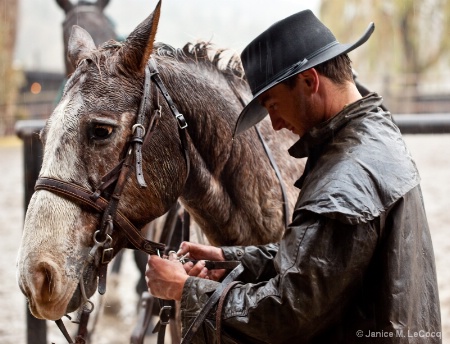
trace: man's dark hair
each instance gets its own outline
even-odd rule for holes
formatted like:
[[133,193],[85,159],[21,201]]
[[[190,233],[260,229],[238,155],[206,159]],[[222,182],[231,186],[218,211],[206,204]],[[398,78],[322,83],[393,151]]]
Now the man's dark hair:
[[[343,54],[337,56],[334,58],[325,62],[314,67],[318,73],[328,78],[338,85],[342,85],[346,82],[349,81],[353,82],[353,74],[351,64],[351,60],[347,54]],[[295,86],[296,80],[295,75],[282,82],[288,86],[292,88]]]

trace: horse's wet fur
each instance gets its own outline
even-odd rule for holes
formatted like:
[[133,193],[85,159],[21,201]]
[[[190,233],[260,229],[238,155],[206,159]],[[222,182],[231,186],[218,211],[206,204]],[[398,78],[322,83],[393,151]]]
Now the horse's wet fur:
[[[235,245],[260,244],[279,241],[284,229],[283,200],[280,184],[255,130],[251,130],[233,139],[234,124],[242,108],[241,100],[247,100],[251,97],[238,57],[227,55],[227,51],[216,49],[209,43],[188,44],[181,50],[160,43],[154,44],[160,9],[159,4],[154,13],[136,28],[124,42],[109,41],[97,48],[89,34],[79,27],[74,27],[68,45],[68,57],[76,69],[68,81],[61,101],[50,118],[41,135],[45,146],[41,177],[49,177],[75,183],[94,191],[99,186],[102,176],[112,169],[127,153],[128,142],[142,96],[145,66],[150,56],[156,61],[162,79],[179,110],[186,118],[190,165],[189,174],[181,147],[177,124],[163,98],[152,84],[147,122],[161,104],[162,115],[149,141],[143,149],[144,173],[148,188],[140,189],[133,176],[128,181],[118,208],[138,229],[163,214],[179,199],[206,235],[210,243],[217,245]],[[56,319],[79,306],[79,272],[93,241],[93,234],[101,216],[46,191],[35,192],[27,213],[18,265],[20,286],[29,299],[32,313],[39,318]],[[266,118],[259,127],[281,171],[286,186],[289,208],[292,209],[298,191],[293,186],[294,179],[302,173],[304,164],[288,156],[287,149],[296,139],[288,131],[275,134]],[[33,282],[33,276],[43,277],[37,266],[44,260],[54,266],[51,287],[48,282],[38,286]],[[114,248],[116,253],[126,245],[124,234],[114,233]],[[94,292],[93,283],[96,272],[93,268],[91,276],[86,276],[90,296]],[[43,288],[52,287],[52,295],[45,294],[45,302],[39,296]],[[25,258],[32,253],[33,260]]]

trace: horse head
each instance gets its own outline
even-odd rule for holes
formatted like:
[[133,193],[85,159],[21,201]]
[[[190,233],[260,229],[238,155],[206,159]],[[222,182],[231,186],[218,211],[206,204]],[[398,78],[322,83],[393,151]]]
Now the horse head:
[[[76,70],[66,85],[63,96],[40,134],[44,147],[44,154],[40,177],[73,183],[88,190],[95,190],[101,183],[102,177],[126,156],[127,140],[131,134],[132,123],[136,116],[142,94],[145,63],[151,52],[159,16],[159,7],[132,33],[127,41],[108,48],[97,48],[91,36],[82,28],[74,27],[68,43],[68,55]],[[81,301],[80,276],[90,248],[94,246],[93,235],[100,221],[100,215],[82,205],[45,190],[35,192],[30,202],[25,221],[21,248],[19,254],[19,285],[28,299],[31,313],[38,318],[58,319],[63,315],[78,308]],[[153,219],[165,213],[178,197],[182,184],[180,176],[186,173],[185,168],[169,171],[161,165],[170,158],[185,163],[183,154],[168,156],[170,151],[179,151],[179,143],[175,139],[164,142],[164,146],[154,148],[155,152],[152,164],[155,168],[146,171],[146,180],[157,182],[163,176],[174,181],[163,190],[151,183],[143,190],[132,179],[127,183],[119,210],[139,228]],[[93,294],[96,286],[97,271],[95,262],[84,271],[83,281],[87,298]],[[114,236],[113,246],[117,253],[125,244],[124,236],[120,234]],[[113,68],[115,59],[121,67],[126,64],[127,68]],[[159,201],[142,208],[151,198]],[[118,80],[135,80],[137,83],[123,83]],[[153,139],[159,141],[160,135],[156,132]],[[172,129],[172,135],[176,137],[176,129]]]
[[[66,58],[68,55],[68,42],[73,25],[77,25],[88,31],[92,37],[96,46],[109,40],[113,39],[117,40],[117,35],[111,22],[104,13],[104,9],[108,4],[110,0],[98,0],[94,2],[84,1],[78,1],[76,5],[69,0],[56,0],[57,3],[64,12],[65,16],[63,23],[64,55]],[[74,73],[74,67],[69,59],[65,59],[66,76]]]
[[[223,72],[216,67],[203,45],[189,45],[181,51],[154,42],[160,14],[160,2],[154,12],[137,27],[123,43],[109,41],[97,48],[91,36],[82,28],[74,26],[68,44],[68,58],[76,69],[68,81],[61,99],[40,135],[44,145],[44,154],[40,180],[51,180],[73,186],[63,193],[52,192],[51,187],[37,187],[27,210],[18,262],[18,277],[20,288],[28,299],[31,312],[35,317],[55,320],[81,306],[95,291],[102,253],[96,250],[97,231],[103,231],[105,217],[96,210],[97,202],[102,198],[112,204],[117,197],[113,185],[124,185],[117,206],[117,216],[139,228],[163,214],[179,199],[212,243],[225,245],[275,242],[282,236],[284,225],[283,202],[292,208],[297,192],[293,186],[287,189],[287,198],[283,199],[280,183],[256,131],[251,130],[233,140],[234,124],[246,98],[250,97],[249,88],[239,69],[230,67],[235,62],[229,62]],[[294,159],[289,160],[285,152],[295,139],[287,134],[276,140],[268,118],[260,124],[261,131],[281,169],[287,185],[293,184],[292,178],[300,173],[303,167]],[[131,242],[129,234],[115,228],[110,233],[110,247],[116,253]],[[148,85],[148,75],[157,76],[168,86],[165,90],[160,83]],[[146,186],[137,178],[140,164]],[[78,189],[88,195],[81,200],[76,194]],[[126,167],[130,173],[113,178]],[[139,157],[137,146],[142,148],[142,163]],[[174,101],[165,100],[170,92]],[[181,130],[185,119],[189,126]],[[140,123],[141,108],[145,115]]]

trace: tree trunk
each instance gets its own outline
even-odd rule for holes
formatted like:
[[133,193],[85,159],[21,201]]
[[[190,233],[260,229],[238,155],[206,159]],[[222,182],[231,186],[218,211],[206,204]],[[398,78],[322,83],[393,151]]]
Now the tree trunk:
[[5,135],[9,135],[14,133],[15,114],[15,107],[18,91],[18,75],[13,68],[13,59],[16,37],[17,28],[18,0],[0,0],[0,136]]

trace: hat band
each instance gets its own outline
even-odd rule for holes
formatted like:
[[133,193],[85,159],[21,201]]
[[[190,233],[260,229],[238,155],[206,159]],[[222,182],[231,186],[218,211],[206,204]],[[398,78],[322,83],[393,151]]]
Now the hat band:
[[269,82],[264,83],[254,90],[253,93],[255,95],[261,91],[265,87],[273,82],[278,79],[283,79],[287,76],[297,74],[297,71],[300,72],[301,68],[310,60],[320,54],[324,51],[338,44],[338,41],[334,41],[315,51],[306,57],[302,60],[274,75]]

